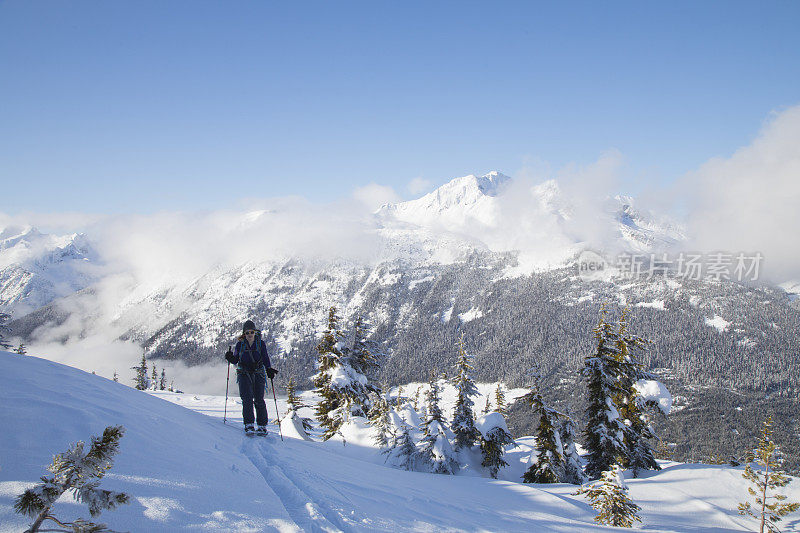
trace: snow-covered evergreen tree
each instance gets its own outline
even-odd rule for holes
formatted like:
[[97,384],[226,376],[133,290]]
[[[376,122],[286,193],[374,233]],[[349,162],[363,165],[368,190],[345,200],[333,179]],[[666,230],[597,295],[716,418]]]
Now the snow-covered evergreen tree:
[[309,418],[299,416],[299,410],[302,408],[307,407],[296,393],[293,378],[290,378],[286,386],[288,411],[287,414],[290,418],[296,418],[299,422],[304,432],[310,431],[313,427]]
[[597,347],[595,353],[585,357],[583,373],[588,388],[586,414],[587,423],[584,433],[587,456],[586,474],[592,479],[596,479],[615,464],[621,464],[625,459],[627,452],[625,441],[626,426],[620,416],[615,400],[623,391],[620,385],[622,371],[620,362],[619,335],[606,320],[607,311],[604,306],[598,326],[594,330]]
[[499,412],[504,416],[508,416],[507,410],[507,406],[505,398],[505,394],[501,383],[498,383],[497,387],[495,391],[495,400],[496,406],[495,411]]
[[[779,449],[772,439],[772,420],[771,416],[763,423],[762,432],[758,446],[748,458],[748,463],[742,476],[749,481],[755,487],[748,487],[749,494],[755,498],[756,509],[752,507],[750,502],[740,503],[738,507],[740,515],[751,516],[760,521],[760,533],[764,533],[765,528],[771,533],[780,533],[776,523],[782,520],[784,516],[795,511],[800,507],[800,503],[792,502],[785,502],[787,496],[779,494],[770,494],[770,491],[786,486],[791,480],[780,470],[781,462],[781,455]],[[753,461],[761,468],[752,468]]]
[[14,352],[20,355],[27,355],[27,351],[25,345],[22,343],[20,343]]
[[567,483],[578,485],[582,484],[586,481],[586,477],[583,471],[581,460],[576,448],[575,439],[576,428],[573,420],[569,413],[560,418],[558,426],[558,433],[560,437],[561,445],[561,450],[564,466],[564,472],[561,481]]
[[467,352],[464,345],[463,333],[458,341],[458,358],[455,368],[456,372],[453,382],[457,394],[451,428],[455,436],[454,441],[455,448],[459,450],[472,447],[478,440],[479,434],[475,426],[475,417],[473,409],[474,403],[473,398],[478,395],[478,391],[472,379],[470,374],[473,369],[470,363],[472,358]]
[[377,343],[369,338],[371,326],[364,317],[358,316],[353,323],[351,330],[351,341],[347,355],[348,363],[357,374],[363,375],[366,379],[365,390],[356,400],[365,417],[371,407],[370,397],[372,393],[380,393],[381,389],[374,381],[380,369],[379,357],[381,352]]
[[381,396],[375,403],[373,410],[371,412],[370,422],[375,431],[374,442],[384,451],[390,444],[390,439],[392,435],[391,423],[389,414],[390,408],[388,403],[385,398]]
[[7,326],[7,322],[11,319],[10,315],[6,313],[0,312],[0,348],[8,348],[12,347],[4,339],[5,332],[9,332],[10,328]]
[[150,383],[150,385],[154,391],[158,389],[158,376],[157,369],[155,363],[153,363],[152,369],[152,373]]
[[410,428],[405,423],[401,423],[395,441],[395,445],[388,454],[393,460],[394,466],[408,470],[415,470],[418,456],[418,452],[410,432]]
[[558,427],[560,423],[559,414],[553,409],[546,405],[540,391],[538,380],[523,398],[532,408],[534,412],[539,418],[539,423],[535,434],[536,450],[536,459],[530,466],[523,476],[523,483],[555,483],[562,482],[565,470],[559,431]]
[[149,385],[147,370],[147,363],[145,355],[143,354],[140,364],[138,366],[130,368],[136,372],[134,379],[134,385],[136,389],[141,390],[146,390]]
[[338,318],[335,307],[330,307],[328,315],[328,326],[317,348],[319,354],[318,361],[318,372],[313,378],[313,382],[316,387],[315,391],[321,398],[316,407],[315,413],[320,426],[324,429],[323,440],[327,440],[336,434],[342,422],[342,408],[343,400],[333,382],[332,375],[340,367],[340,363],[343,356],[340,349],[340,344],[344,335],[339,329]]
[[113,374],[112,379],[114,382],[119,382],[119,378],[118,374],[115,369]]
[[635,386],[636,382],[641,379],[655,379],[652,375],[643,371],[643,365],[637,357],[637,352],[646,348],[648,342],[640,337],[627,334],[627,322],[628,310],[625,309],[618,324],[617,343],[621,374],[619,383],[621,391],[615,398],[615,404],[626,427],[623,441],[626,449],[626,454],[621,465],[632,470],[634,477],[638,477],[639,470],[661,470],[655,458],[655,451],[650,443],[656,436],[645,414],[645,403]]
[[485,415],[492,411],[491,406],[490,397],[488,394],[486,395],[485,404],[481,414]]
[[427,413],[422,425],[423,436],[419,444],[419,456],[422,462],[434,473],[453,474],[458,465],[454,457],[454,453],[447,434],[447,425],[440,407],[440,388],[435,373],[431,373],[428,390],[426,395]]
[[167,386],[167,382],[164,368],[162,368],[162,369],[159,382],[159,390],[163,391],[166,390]]
[[504,447],[508,444],[512,443],[513,439],[508,431],[505,419],[502,413],[494,411],[480,417],[476,422],[476,427],[479,432],[480,438],[479,444],[483,459],[481,465],[488,469],[491,477],[496,478],[500,468],[509,465],[503,458],[505,451]]
[[346,331],[338,329],[339,319],[336,314],[336,309],[332,306],[329,310],[328,326],[318,347],[319,356],[318,372],[313,378],[317,393],[322,397],[316,408],[317,417],[324,430],[323,439],[327,440],[335,434],[343,422],[350,416],[366,416],[369,410],[370,394],[378,391],[378,387],[370,384],[368,378],[361,370],[373,368],[375,362],[370,353],[370,342],[366,340],[366,330],[362,321],[357,329],[359,333],[349,336]]
[[585,494],[591,506],[600,513],[593,519],[601,524],[619,527],[632,527],[635,522],[642,522],[637,513],[641,508],[633,502],[628,495],[628,489],[623,477],[621,467],[614,465],[611,470],[603,472],[600,480],[588,486],[583,487],[577,491],[576,495]]
[[43,476],[41,483],[23,493],[15,499],[14,506],[15,512],[32,517],[34,521],[28,531],[33,533],[38,531],[44,521],[50,520],[72,531],[89,532],[108,531],[106,524],[96,524],[79,518],[72,522],[67,522],[55,517],[51,511],[53,505],[64,492],[71,491],[76,501],[87,505],[91,516],[96,517],[104,510],[109,509],[113,510],[120,505],[129,503],[130,498],[128,494],[100,489],[99,485],[102,478],[113,465],[113,456],[118,452],[119,442],[124,433],[124,426],[110,426],[104,429],[102,437],[92,437],[91,449],[84,454],[84,442],[80,441],[69,448],[67,452],[55,455],[51,463],[47,468],[53,475],[49,477]]

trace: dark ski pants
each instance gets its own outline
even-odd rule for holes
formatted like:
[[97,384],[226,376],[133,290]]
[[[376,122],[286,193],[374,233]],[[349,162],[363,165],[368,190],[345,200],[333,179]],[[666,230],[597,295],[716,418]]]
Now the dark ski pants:
[[237,369],[237,381],[242,402],[242,408],[243,420],[245,425],[252,425],[254,422],[254,416],[253,411],[254,405],[256,414],[255,420],[259,426],[265,426],[268,422],[268,416],[264,397],[266,385],[266,370],[262,367],[254,372],[249,372],[241,369]]

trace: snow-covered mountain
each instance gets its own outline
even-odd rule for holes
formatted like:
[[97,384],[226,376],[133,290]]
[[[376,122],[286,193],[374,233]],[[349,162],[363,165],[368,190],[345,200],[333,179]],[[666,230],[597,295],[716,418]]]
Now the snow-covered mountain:
[[0,231],[0,310],[18,317],[40,308],[58,298],[70,295],[87,287],[100,278],[96,268],[98,258],[85,234],[53,235],[42,234],[35,228],[29,227],[7,227]]
[[[222,424],[223,397],[156,393],[160,398],[73,368],[37,358],[0,352],[0,462],[0,533],[21,532],[31,521],[13,512],[13,498],[38,483],[53,455],[65,451],[70,444],[100,434],[107,425],[123,425],[126,429],[112,467],[103,478],[101,488],[129,493],[130,503],[97,518],[114,530],[160,532],[204,531],[297,532],[301,531],[392,532],[419,531],[555,531],[584,532],[609,530],[593,521],[596,512],[567,484],[533,485],[518,482],[533,449],[531,437],[520,437],[506,452],[509,463],[496,480],[471,472],[445,476],[389,468],[367,434],[343,446],[341,440],[319,442],[302,440],[285,433],[283,442],[276,435],[266,439],[243,437],[239,423]],[[736,504],[749,498],[741,467],[664,462],[662,470],[637,479],[626,479],[631,498],[641,507],[642,528],[656,531],[749,531],[756,522],[737,513]],[[89,518],[86,508],[65,495],[53,507],[54,514],[62,519]],[[794,502],[800,499],[797,478],[782,491]],[[798,523],[792,514],[780,524],[789,530]],[[205,416],[182,405],[210,414]]]
[[[799,319],[796,310],[786,314],[786,293],[732,283],[656,278],[652,279],[588,281],[575,276],[574,262],[581,250],[601,245],[615,251],[656,252],[678,244],[685,238],[681,225],[639,208],[631,197],[608,197],[588,207],[585,200],[566,196],[554,180],[530,186],[496,172],[457,178],[421,198],[381,207],[372,217],[361,222],[370,254],[310,259],[302,256],[243,261],[214,267],[194,278],[161,276],[154,280],[124,272],[82,291],[61,298],[12,322],[13,335],[29,344],[76,341],[100,333],[142,345],[152,357],[202,363],[218,358],[243,320],[254,317],[264,329],[272,352],[292,367],[290,374],[302,380],[313,372],[314,349],[329,307],[335,305],[346,319],[358,313],[367,316],[390,356],[387,378],[406,382],[425,377],[430,360],[449,352],[459,331],[467,333],[479,362],[484,359],[492,379],[517,379],[527,361],[529,345],[539,346],[539,356],[557,369],[560,351],[557,339],[566,336],[571,344],[569,368],[577,364],[602,300],[630,305],[652,340],[661,366],[670,368],[681,378],[739,387],[753,375],[761,376],[757,387],[786,382],[780,375],[794,368],[792,333]],[[232,232],[259,231],[259,223],[274,213],[260,210],[224,220]],[[671,323],[707,346],[707,354],[685,349],[660,324]],[[767,353],[785,353],[768,379],[757,368]],[[731,327],[708,336],[708,321],[721,316]],[[33,285],[27,300],[47,302],[47,294],[36,295]],[[71,287],[86,287],[85,278],[76,277]],[[79,257],[81,263],[92,263],[89,252]],[[513,323],[520,330],[509,337],[508,326]],[[17,293],[3,289],[3,299]]]

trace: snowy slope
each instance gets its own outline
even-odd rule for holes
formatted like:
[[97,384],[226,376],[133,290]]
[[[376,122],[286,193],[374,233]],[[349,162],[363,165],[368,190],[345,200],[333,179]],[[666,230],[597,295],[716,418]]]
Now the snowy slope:
[[[594,514],[581,497],[571,496],[576,487],[564,485],[536,486],[477,477],[447,476],[394,470],[373,462],[374,450],[360,449],[356,444],[320,443],[289,439],[252,440],[242,436],[238,427],[224,426],[219,419],[200,414],[94,375],[48,361],[1,352],[0,361],[0,532],[22,531],[27,522],[10,510],[13,497],[35,482],[53,453],[65,450],[69,444],[101,432],[106,425],[121,424],[128,428],[112,471],[104,478],[103,487],[130,492],[133,503],[102,515],[102,520],[116,530],[147,531],[604,531],[591,521]],[[646,479],[630,480],[632,496],[643,508],[644,529],[662,531],[744,531],[753,524],[736,515],[735,504],[746,492],[739,470],[719,467],[670,463],[665,470]],[[87,513],[66,498],[57,505],[57,512],[70,519]],[[789,497],[800,500],[800,490],[795,479]],[[790,517],[785,530],[800,526],[796,517]]]

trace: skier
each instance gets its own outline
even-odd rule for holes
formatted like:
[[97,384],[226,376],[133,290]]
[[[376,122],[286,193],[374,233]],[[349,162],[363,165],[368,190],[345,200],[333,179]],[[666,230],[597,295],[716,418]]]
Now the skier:
[[[243,325],[243,331],[236,344],[233,352],[229,349],[224,356],[229,363],[237,365],[237,381],[242,402],[242,409],[245,433],[250,436],[267,434],[268,415],[264,398],[267,377],[273,378],[279,373],[271,365],[265,342],[261,337],[261,332],[257,330],[252,320],[247,320]],[[254,420],[259,428],[254,429]],[[253,413],[255,405],[255,418]]]

